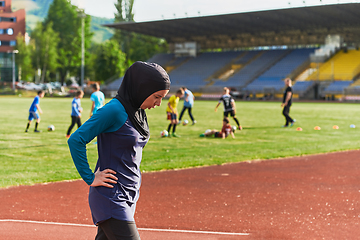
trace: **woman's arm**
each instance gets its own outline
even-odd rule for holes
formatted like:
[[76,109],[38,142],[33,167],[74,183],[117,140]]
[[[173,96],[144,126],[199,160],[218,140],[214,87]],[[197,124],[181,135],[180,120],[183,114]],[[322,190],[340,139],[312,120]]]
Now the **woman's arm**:
[[[97,174],[98,172],[96,170],[95,175],[89,166],[86,151],[86,144],[88,143],[101,133],[106,132],[110,132],[118,130],[125,122],[128,116],[124,108],[118,100],[114,99],[108,104],[99,110],[88,120],[79,128],[72,134],[68,141],[69,149],[75,165],[79,173],[85,182],[89,185],[95,184],[94,180],[96,175],[102,176],[104,174]],[[105,174],[109,174],[113,172],[110,171],[106,171]],[[100,173],[104,172],[105,170],[101,172]]]

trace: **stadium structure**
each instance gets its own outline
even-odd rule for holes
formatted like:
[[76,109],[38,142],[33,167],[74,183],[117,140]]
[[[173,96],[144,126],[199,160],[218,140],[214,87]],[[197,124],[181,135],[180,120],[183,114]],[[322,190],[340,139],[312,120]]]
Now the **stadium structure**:
[[[158,63],[166,69],[171,79],[173,90],[182,86],[186,86],[198,95],[204,97],[217,96],[224,86],[230,87],[234,95],[242,98],[271,99],[281,97],[284,89],[284,79],[290,77],[294,82],[294,97],[301,99],[327,99],[360,100],[360,53],[359,49],[360,39],[360,3],[341,4],[314,6],[211,16],[183,18],[178,19],[142,22],[127,22],[104,25],[109,27],[153,36],[165,39],[169,45],[169,52],[153,56],[148,61]],[[106,86],[104,90],[111,93],[116,91],[121,82],[121,78]]]

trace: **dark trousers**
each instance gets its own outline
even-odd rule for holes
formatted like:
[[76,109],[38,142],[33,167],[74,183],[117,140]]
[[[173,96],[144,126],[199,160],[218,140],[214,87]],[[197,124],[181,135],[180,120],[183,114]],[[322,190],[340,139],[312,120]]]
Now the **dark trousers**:
[[98,232],[95,238],[95,240],[140,240],[140,236],[137,229],[135,222],[123,221],[112,218],[109,219],[99,224],[98,228]]
[[186,107],[184,106],[181,112],[179,117],[179,121],[181,121],[183,115],[186,109],[188,110],[188,113],[192,121],[193,122],[194,122],[194,118],[191,111],[192,111],[192,108],[190,107]]
[[284,106],[282,114],[285,116],[286,121],[285,126],[287,126],[294,121],[293,120],[289,115],[290,109],[291,106]]
[[75,124],[77,124],[78,128],[81,126],[81,118],[76,116],[71,116],[72,122],[71,120],[71,124],[68,129],[67,134],[68,135],[70,135],[71,131]]

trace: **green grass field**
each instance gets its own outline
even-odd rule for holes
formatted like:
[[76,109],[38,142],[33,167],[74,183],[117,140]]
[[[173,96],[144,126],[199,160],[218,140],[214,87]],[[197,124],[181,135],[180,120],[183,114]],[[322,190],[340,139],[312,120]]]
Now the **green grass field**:
[[[217,112],[213,112],[217,101],[196,101],[193,109],[193,113],[197,121],[197,125],[177,126],[177,132],[182,138],[160,138],[160,130],[167,129],[168,123],[166,119],[165,107],[168,100],[164,100],[162,106],[147,112],[151,133],[151,138],[144,150],[141,171],[157,171],[167,169],[176,169],[244,161],[258,159],[267,159],[355,149],[360,147],[359,129],[349,128],[350,124],[357,125],[360,118],[359,104],[341,103],[294,103],[290,115],[297,120],[293,128],[280,128],[284,123],[284,118],[281,114],[280,102],[237,102],[237,115],[245,130],[235,132],[236,138],[219,139],[211,138],[200,138],[199,134],[208,129],[220,129],[222,124],[222,108]],[[2,166],[0,172],[0,187],[77,179],[79,176],[72,162],[65,137],[66,131],[70,123],[71,103],[72,98],[42,98],[40,105],[44,113],[41,117],[40,129],[44,132],[39,134],[33,132],[34,126],[33,122],[29,133],[24,133],[27,122],[28,110],[33,98],[15,97],[0,97],[0,102],[2,114],[0,120],[0,157]],[[97,158],[96,144],[90,143],[88,147],[88,155],[91,168],[95,166]],[[84,110],[82,121],[85,122],[89,115],[91,105],[89,98],[84,98],[81,103]],[[51,124],[56,127],[55,132],[47,132],[46,127]],[[314,126],[321,126],[321,131],[314,131]],[[332,125],[339,125],[339,130],[333,130]],[[296,127],[302,127],[304,131],[296,131]],[[186,112],[184,119],[190,120]],[[182,101],[180,101],[178,111],[182,106]],[[231,119],[231,125],[235,122]]]

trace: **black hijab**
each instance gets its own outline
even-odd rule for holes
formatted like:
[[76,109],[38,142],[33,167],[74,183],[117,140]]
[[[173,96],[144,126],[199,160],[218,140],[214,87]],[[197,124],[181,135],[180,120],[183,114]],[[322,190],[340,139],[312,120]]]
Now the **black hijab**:
[[121,102],[125,109],[131,122],[138,132],[145,138],[149,138],[150,134],[145,111],[139,107],[147,98],[154,93],[161,90],[170,90],[170,80],[168,75],[164,69],[159,65],[155,63],[150,63],[137,61],[128,68],[125,74],[121,85],[118,91],[116,98]]

